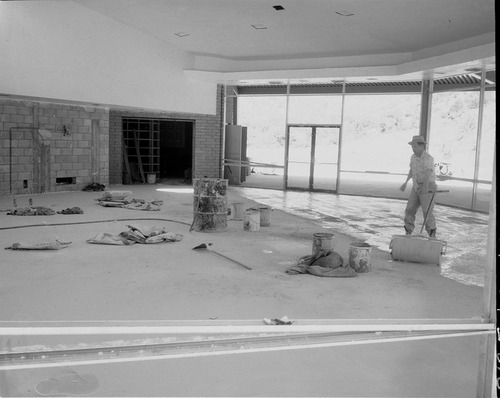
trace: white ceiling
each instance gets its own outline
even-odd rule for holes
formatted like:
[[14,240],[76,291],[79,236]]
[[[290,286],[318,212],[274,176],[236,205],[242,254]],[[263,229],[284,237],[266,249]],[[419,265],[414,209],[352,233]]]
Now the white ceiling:
[[[193,76],[239,81],[249,81],[287,79],[304,79],[361,78],[390,75],[405,79],[438,72],[443,75],[463,74],[466,68],[495,69],[494,45],[495,31],[495,0],[73,0],[79,4],[194,55]],[[281,5],[285,10],[276,11],[273,6]],[[344,17],[338,13],[354,14]],[[255,29],[252,24],[263,29]]]

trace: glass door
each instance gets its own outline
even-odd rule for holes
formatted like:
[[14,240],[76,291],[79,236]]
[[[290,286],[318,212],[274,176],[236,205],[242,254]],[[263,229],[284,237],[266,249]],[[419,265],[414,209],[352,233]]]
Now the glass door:
[[340,126],[306,125],[289,125],[287,131],[287,139],[286,188],[313,191],[325,191],[336,192],[337,188],[337,179],[339,144],[339,138]]
[[312,132],[312,128],[308,126],[307,127],[289,126],[288,131],[288,145],[287,149],[288,155],[286,184],[287,188],[307,190],[312,190],[312,183],[311,179],[312,175],[311,171],[312,161],[312,141],[313,137]]

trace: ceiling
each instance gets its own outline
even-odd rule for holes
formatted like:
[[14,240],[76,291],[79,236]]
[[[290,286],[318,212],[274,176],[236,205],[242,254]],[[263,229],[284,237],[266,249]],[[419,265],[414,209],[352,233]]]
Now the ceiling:
[[495,69],[495,0],[489,0],[76,0],[72,1],[192,54],[194,60],[192,69],[187,72],[193,76],[245,83],[261,83],[279,79],[318,81],[336,79],[352,79],[356,80],[386,78],[407,80],[435,74],[449,76],[475,71]]

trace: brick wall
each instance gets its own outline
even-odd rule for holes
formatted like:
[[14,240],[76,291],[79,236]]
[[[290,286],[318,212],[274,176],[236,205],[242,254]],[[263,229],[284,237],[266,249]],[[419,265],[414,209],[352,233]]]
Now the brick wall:
[[160,118],[194,121],[193,142],[193,179],[205,176],[212,178],[220,178],[222,174],[223,140],[223,86],[218,86],[216,115],[161,112],[149,112],[141,110],[110,110],[106,108],[93,106],[68,105],[56,103],[0,99],[0,196],[46,192],[80,190],[90,182],[98,182],[105,185],[122,183],[123,156],[122,151],[122,117]]
[[92,106],[67,105],[55,103],[0,99],[0,196],[73,190],[80,190],[90,182],[98,182],[109,185],[109,109]]
[[222,167],[222,141],[223,133],[222,120],[223,98],[223,87],[219,86],[217,92],[217,100],[216,115],[210,115],[183,113],[159,112],[154,112],[139,110],[111,110],[109,116],[109,135],[110,151],[109,155],[110,169],[109,179],[111,184],[122,184],[123,164],[122,141],[123,132],[122,129],[122,118],[133,118],[170,119],[194,121],[193,142],[193,178],[205,177],[214,178],[220,178]]

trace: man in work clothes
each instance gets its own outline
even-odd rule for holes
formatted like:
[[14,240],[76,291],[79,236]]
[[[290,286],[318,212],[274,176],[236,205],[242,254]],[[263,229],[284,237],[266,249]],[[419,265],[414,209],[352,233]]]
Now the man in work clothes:
[[425,223],[425,229],[431,238],[436,238],[436,225],[435,218],[433,214],[432,192],[438,188],[435,181],[434,160],[432,156],[426,152],[426,142],[423,136],[417,135],[408,143],[412,146],[413,154],[410,160],[410,169],[406,180],[399,189],[403,192],[406,188],[407,183],[411,178],[413,181],[413,187],[410,193],[405,211],[404,226],[407,235],[411,235],[415,227],[415,217],[419,206],[421,206],[424,216],[427,214],[427,219]]

